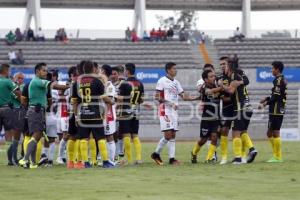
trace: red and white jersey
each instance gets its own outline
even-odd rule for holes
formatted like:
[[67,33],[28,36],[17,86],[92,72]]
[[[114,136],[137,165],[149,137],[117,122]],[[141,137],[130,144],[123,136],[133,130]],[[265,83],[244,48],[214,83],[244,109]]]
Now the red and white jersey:
[[[114,105],[106,105],[106,120],[104,121],[108,122],[112,121],[116,121],[116,106]],[[106,96],[108,96],[112,98],[114,98],[116,95],[116,89],[114,85],[113,85],[111,81],[107,81],[105,87]]]
[[166,103],[161,103],[159,107],[159,115],[162,116],[166,115],[166,111],[168,113],[172,112],[173,109],[171,104],[175,104],[178,105],[179,93],[180,95],[183,91],[182,87],[179,81],[175,80],[177,79],[172,80],[165,76],[161,78],[160,78],[158,82],[157,83],[156,90],[159,91],[160,91],[160,98],[166,101]]

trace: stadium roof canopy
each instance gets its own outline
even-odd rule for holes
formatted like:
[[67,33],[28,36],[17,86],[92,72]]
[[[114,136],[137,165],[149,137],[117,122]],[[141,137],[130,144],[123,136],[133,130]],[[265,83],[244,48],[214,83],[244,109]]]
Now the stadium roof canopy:
[[[180,10],[184,9],[203,10],[209,10],[232,11],[241,11],[242,7],[242,0],[146,0],[146,9],[169,10]],[[92,8],[115,9],[134,9],[135,5],[135,0],[41,0],[41,8]],[[264,10],[300,10],[300,0],[251,0],[251,11]],[[26,7],[27,3],[27,0],[0,0],[0,7]]]

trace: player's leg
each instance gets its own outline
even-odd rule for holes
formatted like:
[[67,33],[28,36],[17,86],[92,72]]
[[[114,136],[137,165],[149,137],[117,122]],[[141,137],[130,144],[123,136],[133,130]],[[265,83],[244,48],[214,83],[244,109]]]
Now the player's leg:
[[79,146],[81,154],[81,162],[78,162],[78,168],[90,168],[91,166],[89,162],[88,155],[88,143],[90,135],[91,129],[89,128],[79,126],[78,128],[79,138]]
[[98,128],[93,128],[92,130],[93,136],[97,142],[98,148],[102,158],[103,162],[103,168],[113,168],[115,166],[114,163],[109,161],[108,153],[107,148],[106,139],[103,125],[102,127]]
[[63,131],[62,134],[59,134],[59,138],[60,136],[61,138],[58,149],[58,156],[56,162],[59,164],[65,164],[66,162],[66,148],[68,137],[68,135],[66,131]]
[[123,139],[125,152],[126,160],[122,161],[121,160],[121,164],[126,164],[126,162],[131,163],[132,161],[131,143],[131,138],[130,129],[131,131],[130,125],[130,121],[132,120],[127,120],[127,119],[125,120],[120,120],[119,123],[119,132],[122,136]]
[[97,165],[97,146],[96,141],[92,134],[90,134],[89,143],[89,150],[91,162],[92,165],[95,166]]
[[195,164],[196,162],[197,164],[197,156],[200,151],[202,146],[207,142],[208,138],[208,122],[203,120],[202,119],[200,126],[200,138],[196,143],[193,148],[191,154],[191,162]]
[[[228,147],[228,136],[230,128],[229,123],[227,120],[224,125],[224,126],[221,127],[220,145],[221,155],[221,160],[220,164],[225,164],[227,163]],[[231,126],[231,122],[230,120],[230,124]]]
[[140,140],[138,136],[139,128],[139,120],[136,118],[135,117],[132,121],[131,128],[132,129],[131,132],[132,133],[131,135],[133,143],[135,150],[136,159],[135,160],[135,164],[142,164],[142,146]]
[[215,160],[214,157],[216,151],[218,140],[218,133],[217,133],[219,126],[219,121],[211,121],[207,124],[209,125],[208,131],[211,142],[209,146],[208,153],[207,152],[206,162],[210,163],[214,163],[216,162],[216,158]]
[[280,135],[280,130],[282,125],[283,117],[284,116],[272,116],[270,115],[271,122],[270,125],[270,133],[272,133],[271,135],[273,138],[273,158],[272,158],[267,162],[275,163],[279,162],[283,162],[282,157],[282,151]]
[[242,113],[240,112],[236,112],[235,115],[235,119],[233,122],[232,132],[233,144],[233,150],[234,158],[232,162],[234,164],[242,164],[242,145],[241,134],[244,129],[243,120],[241,120],[241,117]]
[[112,162],[116,161],[115,160],[116,154],[116,145],[114,135],[116,131],[116,121],[110,121],[104,124],[105,129],[105,133],[107,144],[108,152],[109,156],[109,160]]

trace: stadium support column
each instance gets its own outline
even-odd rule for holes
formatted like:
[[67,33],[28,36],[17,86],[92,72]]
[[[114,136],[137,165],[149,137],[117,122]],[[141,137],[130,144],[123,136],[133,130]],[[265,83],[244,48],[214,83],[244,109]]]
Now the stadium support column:
[[251,0],[242,0],[242,32],[245,36],[246,37],[250,37],[251,35],[251,18],[250,20],[251,16]]
[[40,26],[41,28],[41,20],[40,11],[41,7],[40,0],[28,0],[27,2],[27,6],[23,23],[23,30],[27,30],[30,26],[31,25],[32,17],[34,17],[35,23],[35,31],[37,31]]
[[136,30],[140,37],[144,36],[143,35],[143,33],[146,29],[146,17],[145,19],[146,11],[146,0],[135,0],[135,6],[134,19],[133,26],[135,30]]

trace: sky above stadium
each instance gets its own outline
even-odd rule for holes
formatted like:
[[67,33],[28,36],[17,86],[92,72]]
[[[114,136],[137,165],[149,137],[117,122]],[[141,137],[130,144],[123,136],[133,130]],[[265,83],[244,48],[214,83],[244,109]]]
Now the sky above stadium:
[[[42,9],[41,13],[43,29],[56,29],[59,27],[64,27],[68,29],[117,29],[122,30],[132,25],[133,10],[89,10],[83,9],[79,10],[69,9]],[[272,12],[252,12],[251,17],[252,24],[251,22],[252,29],[262,30],[271,29],[300,29],[300,11],[274,11]],[[201,30],[215,30],[213,29],[230,30],[241,24],[241,12],[223,12],[201,11],[198,14],[198,18],[197,27]],[[23,20],[25,9],[16,9],[0,8],[0,29],[13,29],[16,27],[21,27]],[[151,29],[153,27],[158,27],[159,25],[156,15],[160,15],[166,17],[175,15],[173,11],[167,11],[147,10],[146,15],[147,29]]]

